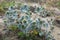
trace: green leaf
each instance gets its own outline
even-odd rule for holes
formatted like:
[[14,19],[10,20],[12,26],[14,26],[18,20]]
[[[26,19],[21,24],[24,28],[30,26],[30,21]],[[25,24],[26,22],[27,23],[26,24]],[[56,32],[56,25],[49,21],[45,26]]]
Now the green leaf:
[[22,32],[18,32],[18,36],[23,36],[25,34]]
[[18,29],[19,28],[15,25],[12,25],[8,27],[10,30],[14,31]]

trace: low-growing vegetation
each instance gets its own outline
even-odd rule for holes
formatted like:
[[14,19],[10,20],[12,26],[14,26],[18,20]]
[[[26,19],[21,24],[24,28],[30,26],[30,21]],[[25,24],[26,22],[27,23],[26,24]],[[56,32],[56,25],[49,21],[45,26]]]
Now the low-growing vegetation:
[[[17,35],[19,40],[53,40],[54,39],[52,35],[51,36],[51,32],[53,28],[52,29],[53,26],[52,25],[53,19],[49,20],[48,21],[47,14],[51,13],[46,10],[41,6],[35,7],[37,6],[33,7],[34,6],[23,5],[19,7],[21,8],[19,9],[20,13],[19,13],[15,10],[13,6],[9,7],[5,14],[4,22],[7,28],[12,31]],[[33,10],[32,12],[31,7],[33,8]],[[18,10],[18,9],[17,8],[17,10]],[[47,18],[47,19],[46,20],[46,18]]]

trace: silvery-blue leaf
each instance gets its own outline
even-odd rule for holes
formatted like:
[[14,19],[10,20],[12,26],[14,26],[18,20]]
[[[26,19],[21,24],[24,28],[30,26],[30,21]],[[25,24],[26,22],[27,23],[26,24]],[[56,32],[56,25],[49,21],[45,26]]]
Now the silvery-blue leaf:
[[28,15],[24,17],[28,20],[30,20],[30,16],[29,17]]
[[19,29],[22,30],[22,24],[17,24]]
[[24,19],[24,16],[23,16],[18,19],[21,21]]
[[23,6],[23,8],[22,6],[20,10],[23,12],[28,12],[29,11],[29,7],[26,5]]
[[45,23],[45,27],[48,27],[48,23]]
[[38,12],[36,13],[40,12],[40,8],[39,7],[35,9],[35,12]]
[[14,10],[13,6],[12,6],[7,9],[9,10]]
[[32,30],[32,26],[30,25],[31,26],[27,26],[25,30],[27,31],[25,32],[28,32]]
[[33,20],[28,20],[28,23],[31,23],[32,21]]
[[44,32],[40,32],[39,34],[40,36],[44,35]]

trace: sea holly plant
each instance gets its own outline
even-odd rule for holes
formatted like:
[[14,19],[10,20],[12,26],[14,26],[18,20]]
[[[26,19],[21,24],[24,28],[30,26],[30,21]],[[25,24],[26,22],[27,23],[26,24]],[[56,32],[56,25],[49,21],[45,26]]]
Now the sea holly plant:
[[[5,17],[6,20],[4,21],[7,27],[14,30],[13,31],[16,30],[17,27],[19,30],[17,33],[19,37],[20,40],[24,40],[25,39],[25,40],[53,40],[52,35],[50,35],[51,34],[51,30],[50,30],[52,25],[49,24],[53,22],[51,22],[52,20],[49,22],[48,19],[47,20],[45,16],[46,16],[47,13],[47,11],[41,11],[41,8],[37,8],[35,13],[37,14],[37,13],[40,13],[40,15],[38,16],[36,15],[37,17],[36,18],[32,17],[32,13],[31,13],[31,16],[30,13],[29,13],[30,11],[29,11],[29,7],[25,5],[23,5],[23,7],[20,10],[21,13],[20,14],[15,9],[9,8],[8,11],[6,12]],[[44,16],[45,18],[42,17],[40,16]],[[42,10],[45,10],[45,9],[42,9]],[[40,13],[40,10],[42,13]],[[42,13],[44,13],[43,15]],[[34,14],[34,13],[33,13]],[[41,14],[42,14],[42,15]],[[11,27],[11,28],[10,27]],[[15,27],[15,28],[14,28]]]

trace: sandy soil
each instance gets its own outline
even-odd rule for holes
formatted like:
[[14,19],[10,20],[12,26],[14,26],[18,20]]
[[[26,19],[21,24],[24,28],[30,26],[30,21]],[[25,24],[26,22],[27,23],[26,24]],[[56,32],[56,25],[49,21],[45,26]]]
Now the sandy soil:
[[60,28],[55,26],[54,29],[54,31],[52,33],[54,37],[56,40],[60,40]]

